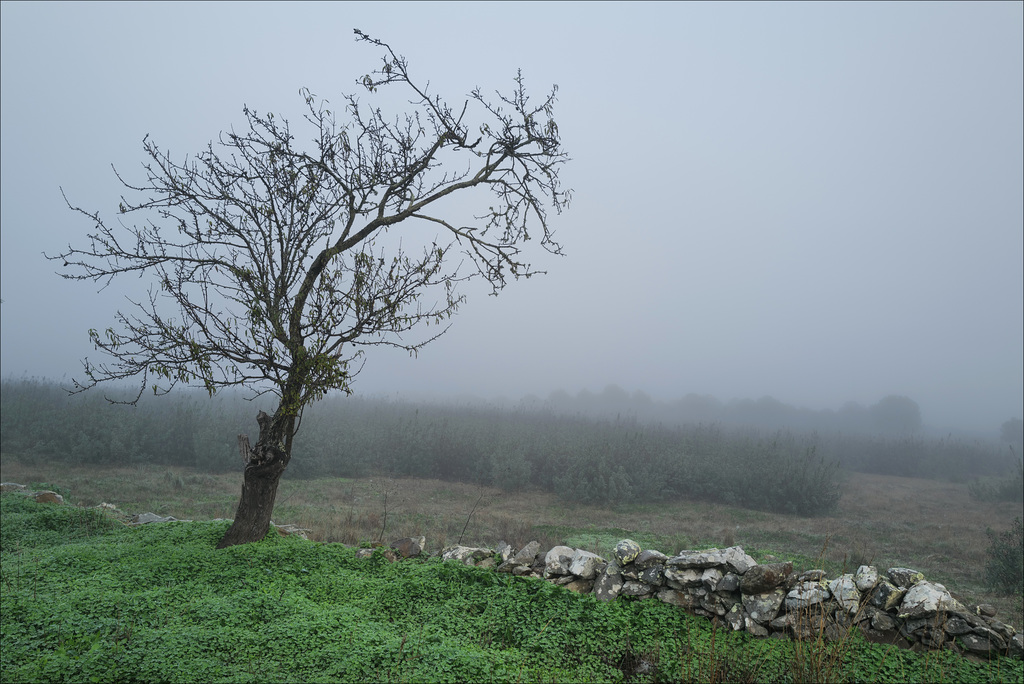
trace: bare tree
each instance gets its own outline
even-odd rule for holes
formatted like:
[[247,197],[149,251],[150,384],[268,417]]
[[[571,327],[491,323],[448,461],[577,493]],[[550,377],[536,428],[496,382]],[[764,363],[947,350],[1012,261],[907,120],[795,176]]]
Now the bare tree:
[[[356,30],[357,39],[382,50],[382,66],[357,82],[373,97],[384,88],[399,89],[411,108],[394,118],[345,95],[341,123],[327,101],[303,89],[306,122],[313,132],[312,146],[297,143],[286,120],[243,107],[247,129],[223,133],[202,152],[178,162],[148,138],[144,139],[146,181],[138,186],[117,175],[134,200],[121,197],[120,214],[146,217],[133,224],[122,218],[114,224],[67,202],[94,224],[87,246],[46,257],[63,263],[62,277],[106,283],[120,274],[151,275],[149,294],[116,315],[116,328],[88,331],[93,345],[112,358],[103,364],[84,360],[85,378],[70,390],[79,392],[106,381],[138,381],[137,401],[146,390],[164,394],[179,383],[201,385],[210,393],[235,385],[276,396],[275,413],[258,412],[259,438],[253,447],[239,435],[245,476],[235,520],[218,547],[260,540],[267,533],[279,481],[289,462],[303,407],[333,390],[349,393],[366,345],[388,345],[415,352],[447,330],[448,321],[464,300],[457,285],[474,277],[484,279],[496,294],[510,280],[537,274],[521,250],[532,237],[548,252],[562,254],[548,222],[548,207],[560,213],[570,200],[557,175],[567,160],[552,113],[557,88],[537,104],[530,102],[520,73],[510,94],[488,98],[477,88],[455,109],[411,78],[406,60],[384,43]],[[445,217],[445,197],[484,190],[488,209],[464,226]],[[422,324],[435,327],[413,340],[405,335]]]

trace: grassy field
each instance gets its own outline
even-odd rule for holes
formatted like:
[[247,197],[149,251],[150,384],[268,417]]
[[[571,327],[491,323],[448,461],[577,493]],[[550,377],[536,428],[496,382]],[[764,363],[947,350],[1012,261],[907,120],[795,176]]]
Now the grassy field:
[[[913,567],[971,603],[987,602],[997,607],[1001,619],[1019,628],[1024,622],[1019,598],[992,593],[985,584],[986,528],[1006,530],[1014,517],[1024,515],[1021,503],[972,500],[966,485],[930,480],[852,473],[845,476],[838,513],[827,517],[804,517],[763,512],[703,502],[637,503],[609,507],[578,505],[544,492],[512,492],[436,480],[386,478],[283,480],[277,498],[274,522],[308,528],[312,540],[352,544],[424,534],[431,553],[453,543],[492,545],[502,539],[518,547],[535,538],[545,547],[561,543],[606,554],[620,538],[632,537],[645,546],[671,554],[682,549],[739,544],[760,562],[770,557],[793,561],[798,570],[822,566],[832,574],[864,564]],[[151,512],[183,519],[231,518],[240,489],[241,474],[216,475],[163,466],[105,467],[26,465],[5,454],[0,461],[0,479],[22,483],[50,483],[69,491],[72,502],[85,506],[111,502],[127,513]]]
[[428,559],[389,563],[381,557],[358,559],[350,547],[271,535],[262,542],[217,551],[213,547],[228,525],[224,521],[128,527],[101,511],[36,503],[15,493],[0,496],[0,682],[97,682],[333,682],[337,681],[654,682],[817,682],[824,681],[1019,682],[1024,675],[1020,660],[973,661],[949,652],[922,653],[864,642],[856,630],[838,642],[757,639],[721,628],[658,601],[618,600],[605,604],[544,582]]

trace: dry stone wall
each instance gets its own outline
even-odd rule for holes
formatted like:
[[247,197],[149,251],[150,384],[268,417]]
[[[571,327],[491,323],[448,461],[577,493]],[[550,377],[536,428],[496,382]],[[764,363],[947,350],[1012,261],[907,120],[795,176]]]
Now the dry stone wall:
[[628,540],[619,541],[609,561],[585,550],[560,545],[543,552],[534,541],[517,552],[507,544],[499,543],[495,549],[453,546],[442,551],[442,559],[549,581],[581,594],[592,594],[601,602],[623,597],[658,600],[727,624],[733,630],[746,631],[755,636],[785,635],[802,639],[822,637],[834,641],[856,627],[872,641],[893,643],[922,649],[950,649],[961,653],[988,657],[999,654],[1021,658],[1024,653],[1024,634],[996,619],[992,605],[962,605],[942,584],[931,582],[914,569],[895,567],[882,572],[874,566],[860,566],[856,572],[829,579],[821,569],[795,574],[791,563],[759,564],[738,546],[723,549],[685,550],[670,556]]

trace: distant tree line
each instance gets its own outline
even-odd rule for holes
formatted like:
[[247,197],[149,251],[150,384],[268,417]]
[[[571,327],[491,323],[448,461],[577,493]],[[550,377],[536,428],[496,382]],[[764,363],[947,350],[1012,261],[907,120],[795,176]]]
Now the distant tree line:
[[914,400],[906,396],[889,395],[869,407],[850,401],[837,411],[829,409],[813,410],[790,405],[768,396],[757,399],[741,399],[724,402],[710,395],[688,394],[674,401],[656,401],[642,391],[630,393],[613,383],[597,394],[586,389],[573,396],[562,390],[551,393],[545,401],[533,395],[524,400],[524,405],[537,409],[544,407],[561,413],[578,414],[596,417],[634,416],[641,420],[673,424],[705,422],[716,422],[739,427],[787,428],[802,431],[836,432],[896,436],[919,434],[923,428],[920,408]]
[[57,382],[33,379],[3,380],[0,392],[0,449],[5,456],[18,455],[54,458],[73,463],[123,465],[142,463],[172,464],[215,472],[233,470],[240,465],[235,435],[252,430],[253,405],[236,397],[219,395],[211,399],[203,392],[180,392],[176,396],[144,397],[137,407],[112,404],[98,391],[69,396]]
[[[534,489],[555,492],[568,501],[611,503],[687,498],[804,515],[827,513],[838,504],[840,468],[865,472],[966,481],[983,476],[1001,476],[1015,472],[1016,455],[995,443],[847,433],[819,433],[728,427],[712,422],[677,425],[643,423],[630,415],[604,419],[517,408],[421,404],[354,398],[330,397],[305,410],[296,443],[304,457],[293,462],[288,478],[361,477],[379,474],[478,483],[511,491]],[[136,408],[110,404],[99,394],[67,395],[55,382],[33,379],[3,380],[0,396],[0,447],[4,458],[55,459],[71,463],[125,465],[148,462],[221,472],[241,469],[235,434],[252,432],[254,405],[236,395],[180,392],[176,395],[145,398]]]

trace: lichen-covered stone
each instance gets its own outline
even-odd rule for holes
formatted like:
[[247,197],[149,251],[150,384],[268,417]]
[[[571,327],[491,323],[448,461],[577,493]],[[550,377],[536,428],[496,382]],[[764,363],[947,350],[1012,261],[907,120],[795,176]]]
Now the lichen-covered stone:
[[824,579],[816,581],[807,581],[801,582],[788,593],[785,602],[787,610],[797,610],[821,603],[830,597],[830,593]]
[[655,550],[642,550],[633,562],[636,568],[640,571],[659,565],[663,567],[668,558],[665,554]]
[[456,560],[468,566],[474,566],[479,561],[493,556],[495,552],[491,549],[475,547],[468,547],[457,545],[447,547],[442,550],[442,560],[447,561]]
[[699,605],[699,602],[695,600],[691,595],[686,592],[668,588],[663,588],[657,592],[657,598],[661,601],[668,604],[678,606],[683,608],[692,609]]
[[742,548],[735,546],[722,550],[715,548],[702,551],[685,550],[665,561],[666,567],[705,569],[705,568],[725,566],[728,570],[741,575],[757,564],[755,560],[744,552]]
[[950,612],[964,611],[964,607],[950,595],[948,591],[941,585],[926,581],[920,580],[908,589],[899,607],[898,616],[903,619],[911,619],[934,616],[938,610]]
[[1024,658],[1024,633],[1018,632],[1009,640],[1007,648],[1008,652],[1011,656],[1019,659]]
[[495,571],[501,573],[512,573],[516,568],[523,567],[522,565],[515,562],[511,559],[509,559],[499,564]]
[[742,576],[739,583],[739,588],[742,593],[753,595],[769,592],[781,585],[792,572],[792,562],[782,563],[761,564],[750,568]]
[[796,583],[809,582],[817,582],[826,578],[826,574],[824,570],[820,569],[813,569],[802,572],[797,578]]
[[853,614],[846,612],[843,608],[837,607],[832,614],[833,618],[838,626],[845,628],[851,626],[853,623]]
[[879,576],[877,570],[874,566],[861,565],[854,574],[853,579],[859,592],[867,592],[874,588],[879,580]]
[[743,609],[742,604],[735,604],[732,608],[725,616],[725,620],[732,630],[739,631],[743,629],[747,617]]
[[973,628],[961,617],[954,616],[948,618],[943,625],[943,627],[947,634],[954,636],[971,633],[973,632]]
[[857,612],[852,615],[851,618],[854,624],[865,623],[866,626],[870,627],[870,620],[873,615],[878,612],[878,609],[868,604],[864,603]]
[[571,547],[559,545],[554,547],[547,552],[544,559],[545,565],[543,573],[545,578],[556,576],[564,576],[570,574],[570,566],[576,551]]
[[639,580],[654,587],[660,587],[665,583],[664,572],[665,569],[663,565],[652,565],[641,572]]
[[984,617],[994,617],[997,615],[997,611],[995,607],[990,604],[980,604],[975,607],[975,614]]
[[721,617],[725,616],[734,606],[736,602],[726,602],[723,597],[713,594],[707,594],[697,597],[699,605],[706,611],[711,614]]
[[673,566],[667,565],[665,567],[664,574],[666,581],[676,582],[682,588],[686,588],[696,586],[700,586],[702,583],[703,570],[698,568],[690,567],[681,568]]
[[959,611],[957,612],[947,614],[947,620],[954,618],[961,619],[972,628],[989,626],[986,619],[968,611]]
[[642,550],[638,543],[629,539],[624,539],[617,543],[613,551],[613,556],[620,566],[633,562],[638,557]]
[[827,641],[835,641],[841,638],[845,630],[835,623],[829,615],[813,611],[805,611],[790,615],[791,619],[790,624],[794,638],[800,639],[823,639]]
[[514,555],[514,550],[512,546],[503,540],[501,540],[495,547],[496,553],[500,559],[500,563],[504,563],[511,559]]
[[900,627],[900,633],[907,637],[915,637],[924,630],[930,628],[936,624],[934,620],[922,618],[905,620]]
[[918,639],[920,643],[930,649],[935,650],[942,648],[946,640],[946,636],[943,630],[932,627],[921,630],[918,634]]
[[593,553],[588,551],[577,549],[574,554],[569,565],[569,571],[571,574],[584,579],[594,579],[597,573],[599,566],[605,563],[604,559]]
[[719,583],[717,591],[722,592],[735,592],[740,588],[741,582],[740,576],[732,572],[727,572]]
[[886,613],[878,611],[871,619],[871,625],[873,629],[882,632],[891,632],[896,630],[897,624],[893,617]]
[[723,577],[722,571],[717,568],[706,568],[701,575],[701,584],[707,591],[711,592],[715,591],[719,583]]
[[716,548],[703,551],[684,550],[666,560],[665,563],[667,569],[702,569],[724,564],[724,558],[723,552]]
[[1001,636],[1005,639],[1012,639],[1016,631],[1011,627],[994,618],[983,618],[987,624],[987,627]]
[[1006,645],[998,636],[993,633],[988,635],[980,635],[972,633],[956,637],[956,641],[962,648],[975,654],[988,657],[999,653],[1006,650]]
[[728,547],[723,553],[725,557],[725,564],[735,573],[742,575],[757,564],[756,560],[744,552],[742,548],[738,546]]
[[924,580],[923,574],[913,569],[898,567],[887,569],[886,574],[890,581],[899,588],[904,589],[908,589],[917,583]]
[[582,594],[588,594],[592,592],[595,582],[594,580],[587,580],[574,577],[572,581],[564,585],[564,588],[575,593]]
[[531,541],[513,556],[513,560],[526,565],[531,565],[540,550],[540,545],[538,541]]
[[748,616],[745,620],[745,628],[747,632],[756,637],[766,637],[770,634],[768,628],[758,623]]
[[620,592],[623,586],[623,581],[620,567],[614,562],[609,562],[605,568],[597,577],[595,581],[593,591],[595,598],[601,601],[609,601],[614,599]]
[[742,594],[742,603],[749,617],[756,622],[762,624],[768,624],[776,617],[786,597],[786,592],[782,589],[774,589],[768,592],[757,594]]
[[861,600],[861,596],[854,579],[854,575],[850,574],[845,574],[829,583],[828,587],[833,599],[839,603],[848,613],[853,614],[858,610]]
[[651,586],[639,581],[628,580],[623,583],[620,593],[623,595],[634,596],[644,596],[650,594],[653,589]]
[[891,610],[897,607],[902,600],[907,590],[900,589],[888,580],[880,580],[876,585],[870,595],[869,600],[870,605],[885,611]]

